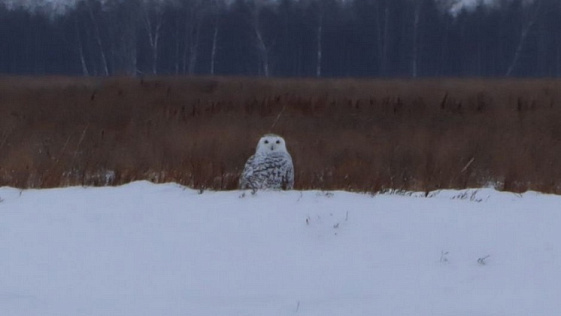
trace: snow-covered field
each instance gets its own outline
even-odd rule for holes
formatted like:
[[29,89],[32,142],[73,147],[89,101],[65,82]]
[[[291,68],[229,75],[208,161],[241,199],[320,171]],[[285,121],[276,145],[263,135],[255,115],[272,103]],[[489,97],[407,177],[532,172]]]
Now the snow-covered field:
[[561,197],[530,192],[522,195],[497,192],[491,189],[436,192],[427,197],[421,194],[387,194],[373,195],[321,191],[261,192],[253,195],[239,191],[201,193],[173,184],[156,185],[146,182],[136,182],[116,188],[73,188],[41,190],[0,188],[0,315],[64,316],[99,315],[183,315],[319,315],[558,315],[561,311]]

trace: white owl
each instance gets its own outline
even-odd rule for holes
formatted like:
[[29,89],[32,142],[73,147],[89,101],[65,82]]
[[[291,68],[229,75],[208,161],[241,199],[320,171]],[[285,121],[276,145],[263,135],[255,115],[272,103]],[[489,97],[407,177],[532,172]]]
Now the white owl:
[[291,156],[288,152],[283,138],[274,134],[266,134],[258,142],[255,154],[250,157],[247,161],[239,181],[240,189],[252,189],[253,192],[263,189],[274,189],[278,190],[282,189],[289,190],[293,188],[294,182],[294,170]]

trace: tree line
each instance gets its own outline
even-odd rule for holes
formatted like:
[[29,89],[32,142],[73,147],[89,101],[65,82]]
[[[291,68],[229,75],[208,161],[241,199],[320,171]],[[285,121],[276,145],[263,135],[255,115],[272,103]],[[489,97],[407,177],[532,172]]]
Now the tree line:
[[447,76],[470,77],[561,77],[561,0],[499,0],[490,5],[480,3],[473,8],[454,11],[456,0],[188,0],[79,0],[62,13],[39,7],[32,9],[0,3],[0,74],[55,74],[97,76],[166,74],[235,75],[290,77],[426,77]]

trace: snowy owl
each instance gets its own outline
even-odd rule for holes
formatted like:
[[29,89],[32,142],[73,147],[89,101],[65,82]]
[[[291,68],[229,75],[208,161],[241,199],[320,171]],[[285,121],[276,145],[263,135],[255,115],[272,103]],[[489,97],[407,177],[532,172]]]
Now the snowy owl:
[[283,138],[274,134],[266,134],[258,142],[255,154],[250,157],[246,163],[239,182],[240,189],[252,189],[254,192],[261,189],[285,189],[289,190],[293,188],[294,180],[294,170],[291,156],[288,152]]

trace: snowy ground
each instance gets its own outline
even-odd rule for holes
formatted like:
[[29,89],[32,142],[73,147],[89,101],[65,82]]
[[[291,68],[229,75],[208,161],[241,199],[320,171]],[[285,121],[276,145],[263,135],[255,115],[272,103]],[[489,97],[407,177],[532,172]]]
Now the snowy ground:
[[74,188],[42,190],[0,188],[0,314],[9,316],[144,315],[257,315],[261,316],[280,315],[557,315],[561,309],[561,197],[534,193],[519,195],[497,192],[490,189],[439,192],[430,196],[387,194],[375,196],[342,192],[261,192],[244,196],[241,191],[200,193],[172,184],[157,185],[146,182],[136,182],[117,188]]

